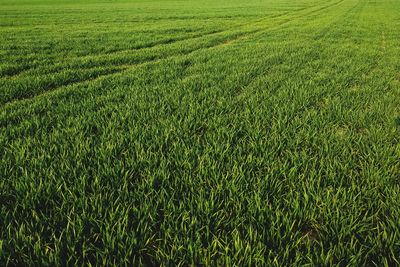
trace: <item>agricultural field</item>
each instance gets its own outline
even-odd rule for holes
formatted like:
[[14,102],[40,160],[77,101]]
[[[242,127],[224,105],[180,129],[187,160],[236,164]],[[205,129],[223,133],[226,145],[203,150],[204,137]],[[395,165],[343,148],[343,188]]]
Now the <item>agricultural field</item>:
[[399,266],[400,259],[400,0],[88,0],[0,0],[0,266],[301,266]]

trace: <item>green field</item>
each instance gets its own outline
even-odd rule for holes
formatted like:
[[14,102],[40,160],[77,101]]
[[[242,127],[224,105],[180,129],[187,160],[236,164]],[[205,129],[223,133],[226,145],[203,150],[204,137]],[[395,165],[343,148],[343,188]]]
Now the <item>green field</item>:
[[0,266],[122,266],[127,265],[204,266],[392,266],[400,264],[400,0],[107,0],[91,1],[41,0],[0,0]]

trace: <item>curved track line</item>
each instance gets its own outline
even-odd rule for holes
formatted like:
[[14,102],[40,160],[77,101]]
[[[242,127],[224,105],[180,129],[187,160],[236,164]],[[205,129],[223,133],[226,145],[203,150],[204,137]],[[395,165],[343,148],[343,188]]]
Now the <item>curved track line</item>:
[[84,84],[89,82],[107,78],[116,75],[129,71],[148,64],[156,64],[164,60],[169,60],[175,58],[179,58],[191,55],[198,52],[210,49],[218,48],[224,46],[229,45],[240,40],[242,40],[257,33],[260,33],[278,29],[282,26],[289,24],[294,20],[300,18],[304,16],[308,16],[313,14],[318,13],[329,8],[337,5],[341,3],[346,0],[340,0],[327,6],[321,7],[315,10],[310,11],[305,14],[299,15],[293,18],[285,20],[281,23],[278,24],[273,27],[267,27],[253,30],[249,30],[248,32],[232,34],[231,36],[236,36],[233,38],[227,38],[214,44],[207,46],[198,48],[183,54],[174,54],[169,56],[146,61],[135,64],[128,64],[116,65],[119,66],[126,66],[123,70],[119,71],[109,74],[99,75],[94,78],[75,82],[52,88],[27,97],[13,98],[0,105],[0,107],[4,107],[15,104],[15,103],[26,100],[30,100],[43,95],[66,88],[74,86],[80,84]]

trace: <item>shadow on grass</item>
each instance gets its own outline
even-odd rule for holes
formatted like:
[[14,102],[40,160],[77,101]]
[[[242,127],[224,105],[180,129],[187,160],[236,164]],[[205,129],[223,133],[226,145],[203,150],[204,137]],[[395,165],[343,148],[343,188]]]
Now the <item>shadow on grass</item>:
[[400,128],[400,117],[398,117],[395,119],[395,123],[397,127],[398,125]]

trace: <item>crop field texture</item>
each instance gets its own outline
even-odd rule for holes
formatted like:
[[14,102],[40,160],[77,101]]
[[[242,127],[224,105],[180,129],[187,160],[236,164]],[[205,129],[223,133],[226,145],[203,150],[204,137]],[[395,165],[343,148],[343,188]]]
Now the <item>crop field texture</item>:
[[396,266],[400,262],[400,0],[192,0],[184,1],[170,0],[100,1],[0,0],[0,266],[153,265],[176,266],[198,265],[213,266],[331,266]]

